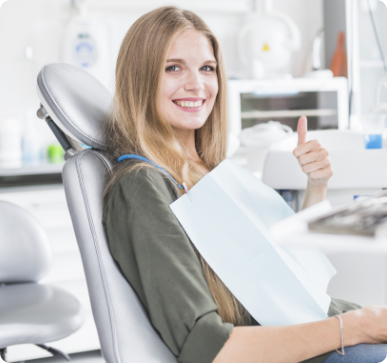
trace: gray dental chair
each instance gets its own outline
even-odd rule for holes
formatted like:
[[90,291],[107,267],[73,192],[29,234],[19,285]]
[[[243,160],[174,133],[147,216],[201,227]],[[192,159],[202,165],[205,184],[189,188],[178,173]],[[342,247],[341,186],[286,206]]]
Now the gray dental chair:
[[52,257],[49,242],[43,229],[33,217],[24,209],[0,200],[0,356],[4,361],[6,357],[6,348],[18,344],[34,344],[48,351],[54,355],[58,355],[70,360],[66,354],[56,349],[48,347],[44,344],[64,338],[77,331],[82,325],[84,318],[83,310],[79,302],[73,295],[58,287],[36,283],[47,274],[51,265]]
[[[97,328],[103,356],[108,363],[174,363],[176,359],[163,342],[150,323],[148,316],[137,296],[123,276],[111,255],[102,223],[102,194],[109,179],[112,163],[104,152],[106,148],[102,132],[102,126],[109,114],[112,97],[102,84],[85,71],[77,67],[65,64],[51,64],[44,67],[38,76],[37,91],[42,105],[38,112],[38,116],[46,121],[65,151],[66,162],[63,171],[63,179],[67,201],[83,262],[93,314]],[[91,147],[82,151],[81,144]]]

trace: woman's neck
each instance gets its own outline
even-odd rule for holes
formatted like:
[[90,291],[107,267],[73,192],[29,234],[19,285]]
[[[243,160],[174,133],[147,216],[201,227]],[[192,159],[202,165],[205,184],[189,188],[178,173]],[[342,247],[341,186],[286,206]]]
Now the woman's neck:
[[174,129],[186,154],[188,159],[195,163],[200,170],[205,174],[209,172],[208,168],[198,155],[195,142],[195,130],[180,130]]
[[195,130],[183,130],[175,129],[176,135],[177,135],[182,146],[188,158],[195,162],[197,162],[201,161],[196,149],[195,140]]

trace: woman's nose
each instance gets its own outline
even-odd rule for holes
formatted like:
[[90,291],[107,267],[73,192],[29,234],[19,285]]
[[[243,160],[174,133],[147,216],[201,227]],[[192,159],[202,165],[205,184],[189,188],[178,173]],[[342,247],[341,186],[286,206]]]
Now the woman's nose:
[[190,72],[186,80],[184,87],[186,91],[197,92],[203,90],[204,88],[203,80],[201,79],[201,75],[197,72]]

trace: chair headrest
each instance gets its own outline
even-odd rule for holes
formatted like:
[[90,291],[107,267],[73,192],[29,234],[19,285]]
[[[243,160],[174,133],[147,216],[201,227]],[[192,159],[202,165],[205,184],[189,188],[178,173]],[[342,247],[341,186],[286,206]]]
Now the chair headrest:
[[109,116],[112,102],[112,96],[108,90],[95,78],[83,69],[69,64],[56,63],[44,66],[38,76],[37,85],[37,92],[42,104],[51,118],[64,133],[74,139],[84,144],[99,150],[106,150],[102,126]]

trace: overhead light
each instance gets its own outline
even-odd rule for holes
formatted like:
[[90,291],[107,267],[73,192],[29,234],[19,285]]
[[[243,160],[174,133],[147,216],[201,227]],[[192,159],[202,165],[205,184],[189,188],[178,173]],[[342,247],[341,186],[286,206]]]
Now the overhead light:
[[386,8],[387,6],[387,0],[380,0],[381,2],[385,4]]
[[1,7],[1,6],[8,0],[0,0],[0,9]]

